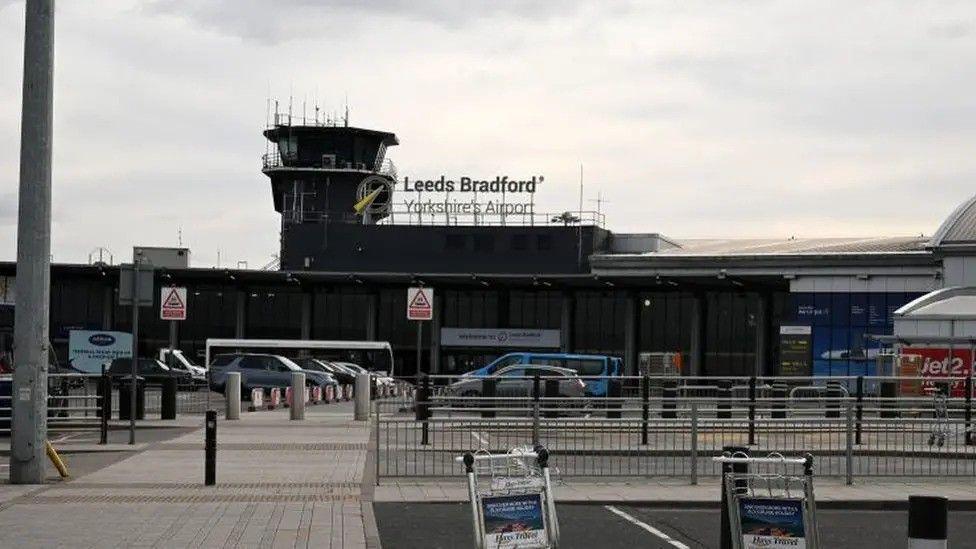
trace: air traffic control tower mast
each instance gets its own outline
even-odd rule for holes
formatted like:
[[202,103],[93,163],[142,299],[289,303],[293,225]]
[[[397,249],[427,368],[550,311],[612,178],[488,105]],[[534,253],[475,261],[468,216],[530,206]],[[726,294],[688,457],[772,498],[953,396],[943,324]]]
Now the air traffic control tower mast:
[[298,118],[287,114],[274,113],[274,123],[263,132],[271,147],[263,159],[263,172],[270,178],[275,210],[281,214],[281,251],[280,260],[282,269],[324,269],[327,265],[315,265],[317,254],[308,251],[328,249],[330,235],[341,225],[360,224],[374,224],[386,216],[396,178],[395,168],[385,157],[387,148],[400,144],[393,133],[350,127],[347,119],[343,121]]

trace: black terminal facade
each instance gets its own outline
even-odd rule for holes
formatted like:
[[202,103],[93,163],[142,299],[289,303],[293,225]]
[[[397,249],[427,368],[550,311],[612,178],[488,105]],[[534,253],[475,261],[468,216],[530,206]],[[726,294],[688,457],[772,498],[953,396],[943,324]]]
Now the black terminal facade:
[[[550,330],[558,332],[558,348],[538,349],[623,356],[627,372],[635,373],[640,352],[682,352],[686,375],[729,375],[777,374],[779,325],[798,321],[797,302],[791,294],[812,277],[938,280],[938,261],[916,240],[821,244],[791,240],[759,250],[748,241],[679,242],[655,233],[618,235],[604,228],[601,218],[579,215],[463,220],[414,217],[395,210],[397,176],[385,152],[399,142],[393,133],[329,124],[292,124],[290,119],[279,120],[263,133],[271,144],[262,169],[269,179],[274,208],[281,214],[280,270],[201,268],[156,270],[157,285],[187,286],[189,319],[178,324],[177,345],[190,355],[201,356],[207,337],[385,340],[394,345],[397,374],[417,373],[415,325],[406,319],[406,288],[419,284],[435,289],[435,317],[424,329],[422,372],[459,374],[519,348],[510,345],[466,346],[444,336],[445,330]],[[105,264],[81,265],[56,264],[52,268],[51,334],[54,352],[64,361],[70,329],[130,330],[130,308],[117,305],[119,267]],[[158,306],[142,315],[139,347],[147,356],[168,345],[169,324],[158,319]],[[12,307],[0,307],[0,346],[9,347],[13,318]],[[0,264],[0,276],[15,276],[15,264]]]

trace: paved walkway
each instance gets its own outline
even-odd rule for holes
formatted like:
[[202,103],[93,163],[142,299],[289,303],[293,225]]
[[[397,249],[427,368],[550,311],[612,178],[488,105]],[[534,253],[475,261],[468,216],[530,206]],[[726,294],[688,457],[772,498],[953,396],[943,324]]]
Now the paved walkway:
[[[565,503],[603,503],[618,502],[660,504],[717,504],[720,497],[720,485],[717,477],[702,478],[698,486],[690,486],[686,480],[652,479],[612,482],[608,481],[571,479],[556,482],[554,486],[557,501]],[[907,502],[908,495],[941,495],[953,502],[962,503],[969,507],[976,507],[976,478],[881,478],[863,479],[848,487],[842,479],[831,478],[815,479],[815,491],[818,503],[837,502],[870,506],[877,503],[901,504]],[[456,478],[431,480],[385,479],[375,489],[373,500],[377,502],[468,502],[466,482],[460,471]]]
[[147,449],[113,465],[64,483],[32,487],[0,485],[0,547],[315,547],[354,548],[378,545],[370,503],[362,504],[361,489],[370,432],[365,424],[351,421],[352,404],[308,406],[305,422],[289,422],[287,410],[242,414],[241,421],[219,421],[217,486],[203,487],[204,470],[203,429],[165,442],[150,444]]

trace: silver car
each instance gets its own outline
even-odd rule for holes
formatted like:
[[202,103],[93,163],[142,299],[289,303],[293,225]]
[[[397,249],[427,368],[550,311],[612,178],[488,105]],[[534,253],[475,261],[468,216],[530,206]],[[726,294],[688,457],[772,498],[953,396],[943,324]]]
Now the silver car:
[[495,397],[499,399],[512,398],[511,402],[507,400],[494,401],[505,407],[515,407],[526,408],[530,406],[527,399],[533,396],[535,375],[540,377],[540,392],[542,397],[546,396],[546,383],[555,378],[558,383],[557,396],[568,400],[556,402],[550,401],[544,402],[543,407],[557,406],[561,408],[583,408],[586,385],[575,371],[567,368],[539,365],[517,364],[505,367],[486,377],[466,377],[448,386],[445,392],[445,396],[472,398],[470,402],[455,403],[455,405],[489,405],[476,399],[482,398],[483,380],[492,378],[495,382]]

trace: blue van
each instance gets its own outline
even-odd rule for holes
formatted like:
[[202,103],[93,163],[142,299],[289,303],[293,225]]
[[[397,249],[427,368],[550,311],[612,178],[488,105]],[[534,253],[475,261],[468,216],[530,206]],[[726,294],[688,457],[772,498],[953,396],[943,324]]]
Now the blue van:
[[606,396],[608,388],[607,377],[620,375],[622,368],[622,362],[620,358],[601,355],[586,355],[555,353],[516,352],[503,355],[487,365],[463,375],[478,377],[490,376],[500,369],[514,364],[526,364],[556,366],[568,368],[576,371],[579,376],[586,378],[592,376],[604,376],[604,379],[584,379],[587,389],[587,393],[592,396]]

